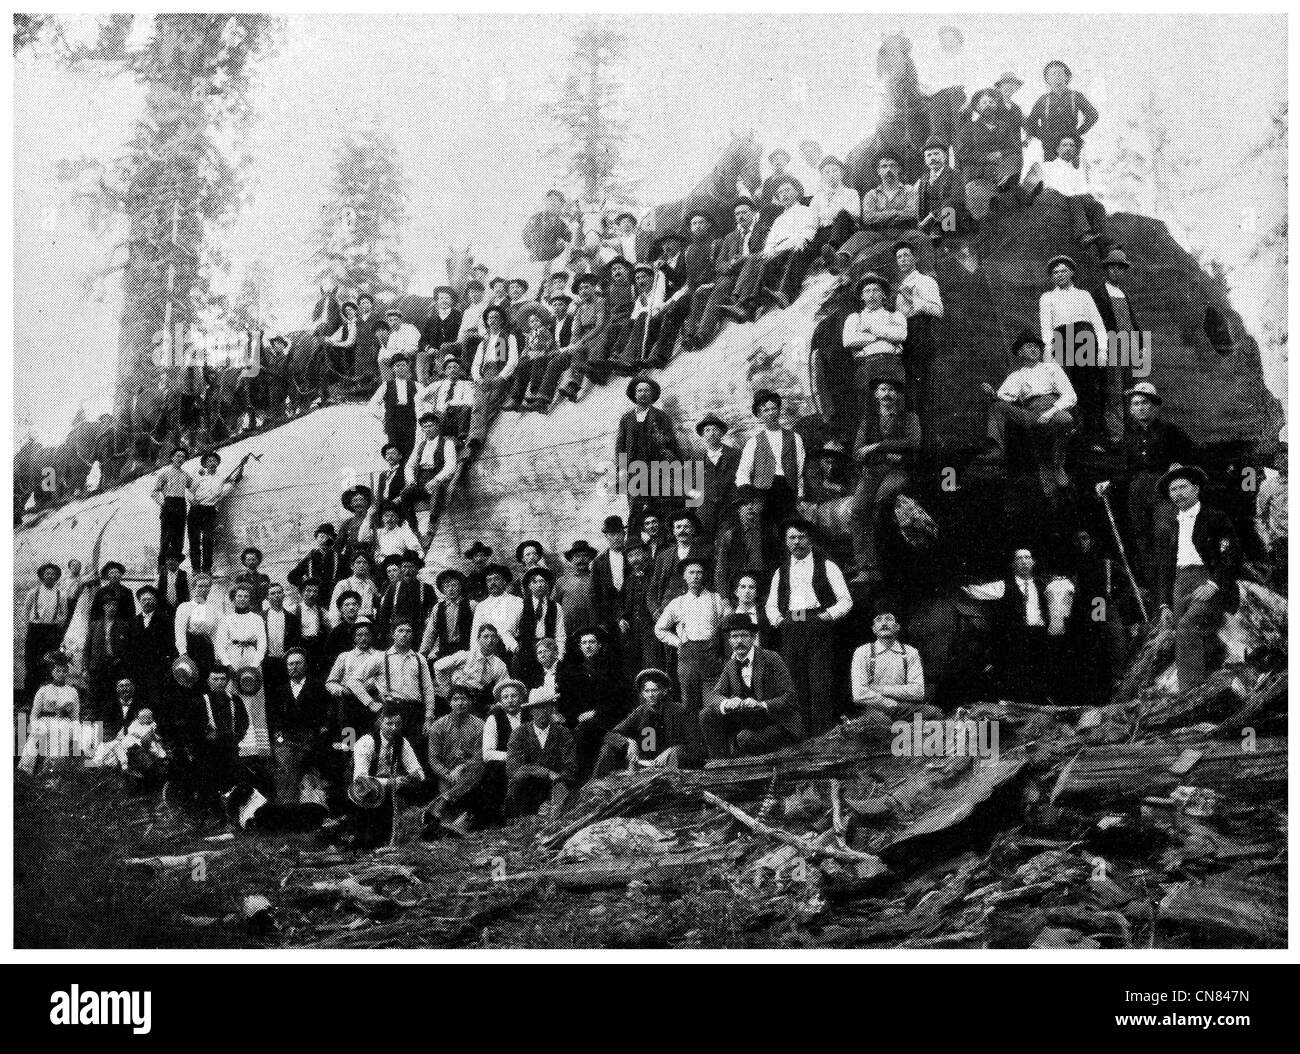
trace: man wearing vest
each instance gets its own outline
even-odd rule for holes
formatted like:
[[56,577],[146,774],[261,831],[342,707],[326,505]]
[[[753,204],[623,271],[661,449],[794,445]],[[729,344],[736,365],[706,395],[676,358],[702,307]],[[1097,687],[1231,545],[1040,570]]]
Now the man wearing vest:
[[419,580],[418,574],[425,564],[419,555],[408,550],[400,557],[400,570],[398,579],[387,586],[377,610],[377,620],[382,639],[392,641],[397,623],[405,621],[413,628],[413,642],[422,642],[426,623],[437,602],[437,595],[433,586]]
[[873,624],[874,640],[860,646],[854,652],[851,668],[852,699],[856,709],[855,716],[872,718],[886,723],[909,718],[919,710],[925,720],[941,717],[937,709],[925,705],[925,683],[921,660],[917,651],[899,640],[900,626],[890,603],[877,602]]
[[[456,472],[457,456],[454,442],[441,434],[439,417],[431,412],[424,412],[419,419],[421,433],[406,465],[407,486],[402,495],[401,502],[407,519],[420,537],[429,534],[436,523],[450,483]],[[425,522],[417,524],[417,517]]]
[[788,555],[774,575],[765,606],[770,625],[781,628],[781,657],[793,675],[796,695],[808,734],[815,737],[830,729],[834,722],[833,706],[836,684],[834,664],[835,638],[833,623],[846,616],[853,604],[840,567],[811,549],[811,526],[805,519],[793,518],[781,525]]
[[[485,775],[482,754],[484,723],[470,712],[476,694],[467,686],[455,685],[450,692],[451,712],[434,723],[429,731],[428,762],[438,786],[438,794],[425,813],[427,827],[436,828],[441,827],[463,836],[469,833],[469,800]],[[445,821],[448,812],[453,814],[453,819]]]
[[[1124,288],[1131,265],[1123,248],[1115,244],[1108,249],[1102,261],[1106,281],[1090,291],[1108,335],[1113,335],[1116,345],[1105,372],[1105,421],[1110,438],[1117,443],[1122,441],[1125,415],[1124,394],[1132,377],[1133,351],[1138,348],[1144,329]],[[1119,353],[1121,349],[1129,349],[1129,361],[1126,366]]]
[[803,476],[805,453],[802,438],[792,430],[780,425],[781,395],[767,389],[760,389],[754,393],[752,408],[754,415],[760,418],[761,428],[748,439],[742,450],[736,474],[736,487],[752,486],[763,499],[762,518],[765,529],[772,532],[794,511],[798,501],[803,498]]
[[392,831],[394,800],[398,793],[423,780],[424,774],[416,754],[403,732],[401,708],[395,704],[384,708],[375,723],[374,730],[358,739],[353,752],[353,778],[349,795],[356,806],[356,848],[369,848],[387,839]]
[[881,578],[878,549],[878,534],[893,512],[896,499],[908,485],[913,461],[921,444],[921,429],[918,416],[904,407],[899,382],[884,377],[875,383],[874,406],[866,410],[854,443],[854,457],[862,465],[862,474],[854,494],[851,508],[855,569],[854,582],[879,582]]
[[46,562],[38,570],[38,584],[30,590],[24,603],[23,618],[26,625],[26,635],[24,652],[25,666],[24,686],[33,696],[44,680],[46,669],[45,658],[46,652],[57,651],[61,643],[69,617],[67,599],[56,586],[62,570],[56,563]]
[[237,778],[239,766],[239,745],[249,728],[249,716],[241,694],[229,692],[227,667],[215,665],[208,675],[207,692],[201,697],[196,722],[199,727],[193,746],[201,800],[212,810],[221,815],[221,796],[232,787]]
[[554,575],[548,568],[534,565],[524,576],[522,606],[516,637],[518,645],[515,657],[515,674],[518,675],[534,654],[537,641],[549,638],[555,642],[558,655],[564,656],[567,642],[564,612],[553,596]]
[[392,358],[393,376],[376,390],[369,403],[372,412],[383,421],[387,441],[399,449],[404,459],[409,456],[415,443],[416,433],[417,404],[425,398],[426,388],[410,377],[410,363],[406,356],[398,354]]
[[484,773],[475,803],[474,818],[481,824],[496,824],[501,822],[507,784],[506,767],[509,743],[512,737],[526,721],[522,709],[527,693],[527,687],[520,681],[508,678],[500,681],[493,687],[494,705],[489,712],[483,726],[482,754],[484,765]]
[[1035,573],[1036,562],[1029,548],[1020,548],[1014,552],[1011,573],[1003,580],[1000,601],[995,618],[995,654],[1000,683],[1008,698],[1019,701],[1041,702],[1048,683],[1047,591],[1045,579]]
[[440,572],[435,581],[435,587],[441,598],[434,607],[425,629],[420,648],[421,653],[434,662],[460,651],[469,651],[474,610],[466,596],[466,579],[463,573],[453,567]]
[[1176,630],[1175,647],[1179,691],[1185,692],[1205,682],[1206,658],[1224,614],[1238,611],[1240,600],[1237,578],[1241,549],[1231,521],[1223,512],[1203,506],[1200,499],[1208,476],[1196,466],[1183,466],[1167,472],[1157,488],[1177,507],[1177,528],[1161,539],[1158,588],[1161,628]]
[[712,697],[700,716],[700,725],[709,760],[722,760],[733,756],[768,753],[797,743],[804,738],[805,731],[788,668],[778,653],[756,647],[755,638],[757,627],[749,615],[733,614],[726,619],[722,626],[731,654],[712,693]]

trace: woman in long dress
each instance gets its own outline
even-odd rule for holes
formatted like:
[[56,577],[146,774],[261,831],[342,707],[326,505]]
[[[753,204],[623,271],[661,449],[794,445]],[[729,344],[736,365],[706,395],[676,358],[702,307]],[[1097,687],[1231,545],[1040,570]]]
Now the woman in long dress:
[[265,623],[260,613],[252,610],[253,588],[246,584],[238,584],[230,593],[232,608],[222,619],[217,628],[213,643],[217,661],[228,667],[232,674],[231,686],[243,699],[249,718],[248,730],[239,746],[240,756],[270,757],[270,743],[266,712],[264,685],[254,693],[245,692],[238,685],[240,670],[251,667],[260,672],[268,648]]
[[213,581],[209,574],[201,572],[194,576],[191,586],[191,599],[179,604],[175,618],[175,643],[178,655],[185,655],[194,661],[197,668],[196,684],[204,686],[215,661],[214,638],[225,611],[222,603],[211,595]]

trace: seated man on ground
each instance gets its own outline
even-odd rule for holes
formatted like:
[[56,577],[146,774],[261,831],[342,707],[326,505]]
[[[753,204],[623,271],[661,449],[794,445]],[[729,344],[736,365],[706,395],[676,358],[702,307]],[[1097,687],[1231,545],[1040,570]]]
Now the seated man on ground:
[[598,779],[621,768],[632,773],[648,767],[663,768],[679,768],[680,746],[670,746],[665,705],[671,690],[671,683],[665,671],[651,668],[642,671],[636,676],[635,684],[639,702],[635,709],[607,733],[593,771],[593,779]]
[[401,709],[394,705],[385,707],[374,725],[374,730],[361,737],[354,747],[353,775],[349,795],[356,808],[356,847],[370,848],[391,837],[394,805],[400,793],[423,781],[424,774],[415,751],[403,733]]
[[925,685],[922,664],[917,650],[899,640],[901,629],[890,602],[877,603],[873,625],[874,640],[861,645],[854,652],[851,668],[852,697],[856,716],[889,722],[901,719],[910,719],[919,710],[925,720],[940,717],[940,711],[925,704]]
[[755,640],[757,626],[747,615],[731,615],[722,624],[732,653],[714,689],[714,697],[700,714],[700,725],[709,760],[721,760],[737,755],[753,755],[767,753],[798,743],[805,735],[793,684],[785,664],[778,653],[756,647]]
[[482,824],[498,824],[501,820],[507,784],[506,769],[509,741],[526,721],[522,711],[527,692],[526,687],[518,680],[506,679],[497,683],[493,689],[494,704],[484,721],[482,747],[484,774],[480,783],[481,793],[475,796],[474,819]]
[[[470,711],[476,700],[475,693],[465,685],[452,686],[450,694],[451,712],[435,721],[428,737],[428,761],[438,789],[438,794],[425,813],[426,823],[431,828],[444,827],[460,835],[468,833],[470,799],[484,776],[483,747],[484,723]],[[447,821],[448,812],[454,817]]]
[[551,818],[561,813],[576,783],[577,771],[576,747],[571,732],[553,720],[555,704],[551,698],[538,696],[528,703],[531,719],[511,735],[506,760],[507,788],[504,809],[507,818],[536,814]]

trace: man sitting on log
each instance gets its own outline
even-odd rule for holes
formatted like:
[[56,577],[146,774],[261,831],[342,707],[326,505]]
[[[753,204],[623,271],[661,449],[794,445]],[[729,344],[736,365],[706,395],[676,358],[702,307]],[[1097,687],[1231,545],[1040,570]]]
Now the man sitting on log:
[[576,780],[577,772],[576,747],[570,731],[553,721],[554,700],[539,694],[527,703],[532,719],[511,734],[506,758],[507,788],[504,809],[506,819],[543,812],[548,817],[557,815],[562,811]]
[[679,768],[680,745],[670,745],[666,705],[671,689],[669,677],[663,670],[651,668],[639,672],[634,682],[640,704],[607,734],[593,770],[593,779],[598,779],[621,768],[634,773],[645,767],[663,768]]
[[938,718],[938,709],[925,705],[925,683],[921,659],[916,649],[898,640],[901,628],[890,601],[877,601],[873,623],[874,639],[855,649],[851,666],[852,699],[857,711],[856,715],[886,722],[909,718],[920,710],[924,719]]
[[816,230],[816,217],[811,208],[801,204],[798,183],[788,176],[778,187],[777,200],[782,210],[773,221],[767,233],[762,250],[754,254],[746,263],[736,287],[736,299],[746,321],[752,321],[758,312],[761,297],[766,294],[781,308],[787,308],[798,296],[811,256],[810,246]]
[[457,454],[454,440],[441,434],[441,420],[433,412],[424,412],[418,421],[421,430],[406,466],[407,487],[403,492],[401,500],[409,522],[416,524],[417,533],[422,535],[433,533],[448,487],[455,474],[457,466]]
[[1058,139],[1056,157],[1042,166],[1043,189],[1063,199],[1071,216],[1073,237],[1084,248],[1105,247],[1105,209],[1095,197],[1088,177],[1088,170],[1080,155],[1082,140],[1078,133],[1065,132]]
[[722,624],[732,653],[714,689],[713,698],[700,715],[700,726],[709,760],[722,760],[733,756],[763,754],[795,744],[804,738],[805,731],[789,672],[780,654],[755,646],[756,625],[749,616],[732,614]]
[[888,149],[880,154],[875,165],[880,184],[863,195],[861,206],[861,229],[838,248],[838,258],[841,269],[853,268],[851,273],[857,274],[880,267],[890,246],[900,241],[906,241],[911,244],[918,259],[929,259],[929,239],[918,230],[919,212],[918,185],[902,183],[903,163],[900,154]]

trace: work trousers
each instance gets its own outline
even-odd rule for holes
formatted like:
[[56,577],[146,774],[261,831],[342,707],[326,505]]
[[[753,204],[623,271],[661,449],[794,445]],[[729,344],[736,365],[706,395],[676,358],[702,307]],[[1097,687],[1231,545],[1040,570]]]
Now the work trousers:
[[182,556],[185,536],[187,505],[184,497],[164,497],[160,512],[159,565],[169,556],[174,556],[179,560]]
[[1221,591],[1217,591],[1209,600],[1194,600],[1191,595],[1197,588],[1209,580],[1204,566],[1177,567],[1174,584],[1173,613],[1175,624],[1175,655],[1178,674],[1178,688],[1181,693],[1203,684],[1206,678],[1206,653],[1214,638],[1223,616],[1223,600]]
[[[804,612],[794,612],[781,623],[781,638],[780,653],[791,675],[804,725],[814,737],[828,731],[834,724],[835,655],[833,623],[820,620],[820,608]],[[795,614],[805,616],[796,621]]]
[[701,713],[699,719],[702,735],[709,760],[722,760],[738,755],[742,756],[768,753],[793,744],[796,740],[764,710],[733,711],[725,714],[720,711],[718,701],[713,701]]
[[188,512],[189,558],[191,571],[211,573],[214,553],[213,548],[217,515],[217,505],[190,504]]

